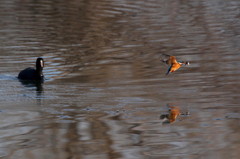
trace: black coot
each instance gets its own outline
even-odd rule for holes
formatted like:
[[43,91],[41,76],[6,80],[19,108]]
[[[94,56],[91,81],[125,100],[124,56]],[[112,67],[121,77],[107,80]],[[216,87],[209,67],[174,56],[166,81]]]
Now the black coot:
[[36,69],[32,68],[27,68],[23,70],[19,73],[18,78],[21,80],[33,80],[37,81],[35,80],[39,81],[44,79],[44,77],[42,71],[44,66],[44,62],[43,58],[37,58],[36,63]]

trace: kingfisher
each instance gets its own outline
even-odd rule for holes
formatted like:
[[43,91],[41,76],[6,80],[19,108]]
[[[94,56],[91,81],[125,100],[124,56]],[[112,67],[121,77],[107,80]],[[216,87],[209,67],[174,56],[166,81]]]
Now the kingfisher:
[[187,61],[185,62],[181,61],[177,61],[175,56],[168,55],[166,54],[162,54],[162,62],[166,63],[166,64],[170,65],[170,66],[166,74],[167,75],[172,72],[176,71],[177,70],[183,65],[189,65],[191,64]]

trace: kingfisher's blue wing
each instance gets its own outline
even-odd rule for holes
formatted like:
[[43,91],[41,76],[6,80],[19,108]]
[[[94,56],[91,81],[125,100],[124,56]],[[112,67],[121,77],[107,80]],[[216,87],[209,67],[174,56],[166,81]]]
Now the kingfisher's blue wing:
[[169,74],[172,66],[170,66],[166,74],[167,76]]

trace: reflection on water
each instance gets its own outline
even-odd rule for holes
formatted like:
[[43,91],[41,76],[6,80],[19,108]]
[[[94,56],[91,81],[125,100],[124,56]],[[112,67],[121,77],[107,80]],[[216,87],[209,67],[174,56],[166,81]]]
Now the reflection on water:
[[41,105],[41,101],[43,96],[43,90],[44,92],[43,87],[44,80],[43,82],[43,80],[39,81],[33,81],[23,80],[19,80],[22,84],[23,86],[31,88],[34,88],[36,92],[36,97],[35,97],[37,100],[39,105]]
[[[0,157],[8,159],[45,158],[61,159],[72,158],[122,158],[133,159],[152,158],[238,158],[240,142],[239,127],[239,53],[239,27],[239,10],[240,2],[236,0],[226,1],[222,0],[210,1],[203,0],[171,1],[156,0],[144,1],[94,0],[86,1],[78,0],[66,1],[2,0],[0,7],[0,65],[1,69],[0,74]],[[32,66],[37,57],[43,57],[45,62],[44,74],[47,80],[43,83],[27,83],[18,81],[17,75],[22,68]],[[169,67],[161,62],[161,54],[167,54],[176,56],[178,60],[191,62],[190,66],[175,72],[169,76],[164,75]],[[175,103],[169,104],[166,109],[165,103]]]
[[26,87],[36,87],[36,92],[40,92],[39,93],[43,91],[43,87],[42,84],[43,86],[43,81],[33,81],[23,80],[19,80],[22,84],[23,85]]
[[163,124],[167,124],[175,122],[177,118],[181,115],[189,115],[189,112],[180,112],[182,111],[178,108],[180,107],[175,106],[169,106],[168,109],[169,107],[169,112],[166,114],[161,114],[160,117],[161,121],[162,119]]

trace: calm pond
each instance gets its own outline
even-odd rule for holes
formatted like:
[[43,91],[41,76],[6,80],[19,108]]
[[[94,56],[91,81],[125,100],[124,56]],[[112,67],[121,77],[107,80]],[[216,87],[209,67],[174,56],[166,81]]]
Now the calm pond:
[[[210,158],[215,159],[238,159],[240,155],[240,92],[239,88],[240,70],[240,0],[234,0],[183,0],[87,0],[1,0],[0,9],[0,145],[0,158],[5,159],[184,159]],[[18,73],[26,67],[34,67],[37,56],[45,59],[44,73],[45,77],[44,83],[32,83],[20,82],[17,78]],[[174,55],[180,61],[190,61],[190,65],[182,67],[174,73],[166,74],[168,66],[161,61],[161,54]]]

